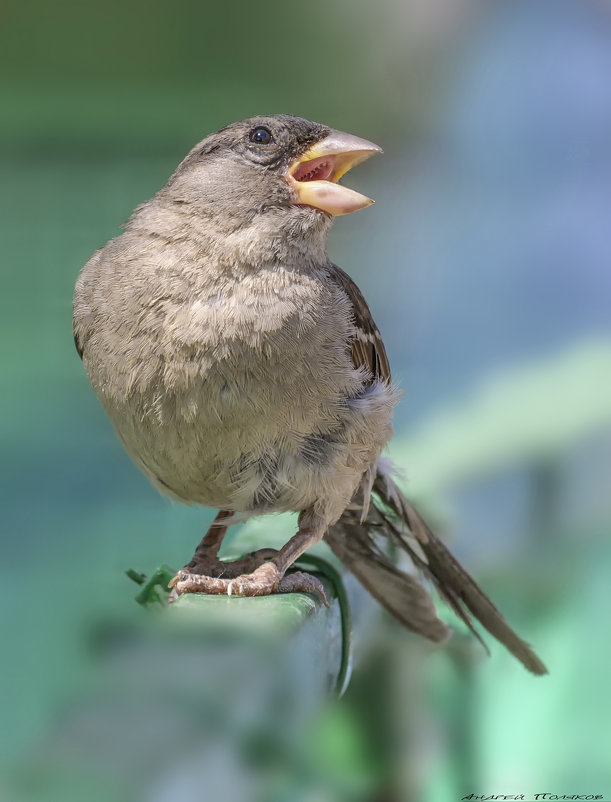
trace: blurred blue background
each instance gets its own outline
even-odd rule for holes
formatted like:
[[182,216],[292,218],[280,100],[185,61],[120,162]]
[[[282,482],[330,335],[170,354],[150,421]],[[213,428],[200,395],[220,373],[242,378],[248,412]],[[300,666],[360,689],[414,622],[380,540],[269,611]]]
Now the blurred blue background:
[[[350,691],[320,726],[326,756],[310,756],[308,773],[332,790],[311,799],[453,801],[471,793],[611,793],[609,599],[611,504],[611,225],[611,10],[595,0],[515,0],[490,4],[477,0],[381,0],[377,4],[336,0],[304,4],[130,0],[89,3],[4,0],[0,7],[0,225],[2,248],[1,338],[2,360],[3,625],[2,750],[7,765],[23,758],[54,722],[58,705],[78,680],[84,635],[92,621],[134,602],[124,568],[186,563],[213,512],[172,505],[157,494],[124,454],[88,383],[71,341],[71,302],[75,276],[93,251],[114,235],[135,206],[157,191],[192,144],[226,123],[255,114],[283,112],[305,116],[378,142],[386,152],[351,174],[349,184],[377,199],[375,207],[335,223],[329,256],[358,280],[384,336],[393,369],[405,392],[390,453],[407,475],[406,491],[435,517],[455,551],[551,669],[550,677],[534,680],[494,645],[487,661],[460,636],[446,650],[431,650],[386,621],[386,635],[357,672]],[[343,786],[341,777],[358,769],[360,781]]]

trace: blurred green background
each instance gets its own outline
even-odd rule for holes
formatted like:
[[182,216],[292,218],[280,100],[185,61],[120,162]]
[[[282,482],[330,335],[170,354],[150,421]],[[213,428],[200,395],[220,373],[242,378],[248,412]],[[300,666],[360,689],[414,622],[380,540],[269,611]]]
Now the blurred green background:
[[391,453],[408,477],[407,490],[440,524],[455,551],[551,669],[550,677],[534,680],[493,644],[490,661],[460,634],[447,649],[433,651],[384,619],[384,634],[356,674],[346,698],[328,710],[310,744],[301,786],[318,788],[307,799],[453,801],[471,793],[599,793],[611,799],[609,584],[611,569],[611,274],[609,270],[611,186],[611,18],[607,5],[591,0],[516,0],[491,4],[475,0],[254,2],[5,0],[0,5],[0,166],[3,554],[3,682],[0,687],[4,763],[23,759],[54,722],[58,705],[77,683],[84,632],[106,612],[132,604],[133,590],[121,572],[133,565],[149,572],[162,561],[178,566],[188,560],[212,511],[183,508],[162,499],[125,456],[91,389],[71,343],[71,298],[76,275],[91,253],[115,235],[134,207],[157,191],[192,144],[226,123],[255,114],[281,112],[302,115],[378,142],[386,152],[351,175],[349,184],[376,198],[376,207],[338,221],[330,238],[330,256],[358,280],[385,338],[394,372],[405,390]]

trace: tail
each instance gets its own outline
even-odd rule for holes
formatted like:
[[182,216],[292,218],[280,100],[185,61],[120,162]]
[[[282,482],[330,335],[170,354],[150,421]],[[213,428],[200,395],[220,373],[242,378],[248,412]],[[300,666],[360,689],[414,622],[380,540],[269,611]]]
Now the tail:
[[432,581],[439,593],[487,649],[471,620],[472,615],[533,674],[540,675],[548,673],[546,667],[527,644],[513,631],[499,611],[433,532],[386,472],[378,468],[373,485],[373,503],[365,521],[361,523],[359,509],[348,509],[336,524],[330,527],[324,538],[331,549],[375,599],[390,612],[403,626],[435,642],[444,642],[452,632],[437,616],[432,598],[416,576],[407,574],[397,568],[375,542],[375,534],[384,535],[408,554],[419,572]]

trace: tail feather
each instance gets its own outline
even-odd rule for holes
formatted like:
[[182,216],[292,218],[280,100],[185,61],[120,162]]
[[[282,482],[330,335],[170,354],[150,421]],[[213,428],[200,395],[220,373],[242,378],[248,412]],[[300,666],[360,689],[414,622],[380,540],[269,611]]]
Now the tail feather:
[[437,616],[432,598],[417,578],[400,571],[378,547],[371,533],[371,520],[373,509],[366,523],[361,523],[358,512],[353,510],[347,510],[338,523],[329,528],[325,539],[335,554],[357,578],[370,594],[381,604],[405,627],[435,642],[443,642],[450,637],[451,631]]
[[375,533],[385,535],[409,555],[417,569],[433,583],[443,598],[486,648],[472,621],[472,615],[531,672],[538,675],[547,673],[546,667],[527,644],[512,629],[492,602],[433,532],[385,471],[378,471],[373,486],[373,503],[366,521],[361,523],[357,512],[349,509],[328,531],[325,538],[332,550],[368,591],[405,627],[435,642],[445,641],[451,632],[438,618],[430,595],[416,577],[400,571],[376,545]]

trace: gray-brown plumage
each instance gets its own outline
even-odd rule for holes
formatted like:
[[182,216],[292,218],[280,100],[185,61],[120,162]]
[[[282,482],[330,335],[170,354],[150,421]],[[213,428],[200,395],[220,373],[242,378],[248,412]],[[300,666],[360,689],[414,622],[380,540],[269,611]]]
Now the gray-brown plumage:
[[[221,509],[190,563],[173,579],[173,594],[196,591],[248,595],[295,590],[325,592],[309,574],[284,574],[308,547],[323,537],[363,584],[404,625],[435,641],[444,640],[449,631],[437,618],[430,596],[417,579],[396,569],[376,543],[374,532],[402,546],[465,622],[473,615],[535,674],[546,670],[402,496],[378,458],[392,433],[391,418],[397,399],[384,346],[363,296],[348,275],[327,260],[326,241],[332,217],[366,207],[372,201],[336,183],[346,170],[380,150],[374,144],[296,117],[278,115],[241,121],[212,135],[193,148],[166,184],[152,199],[138,207],[120,235],[91,257],[77,281],[74,306],[74,338],[91,382],[128,453],[156,487],[176,499]],[[228,525],[256,514],[299,511],[299,531],[278,551],[263,549],[231,564],[220,562],[217,552]]]

